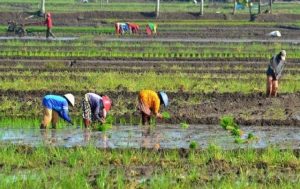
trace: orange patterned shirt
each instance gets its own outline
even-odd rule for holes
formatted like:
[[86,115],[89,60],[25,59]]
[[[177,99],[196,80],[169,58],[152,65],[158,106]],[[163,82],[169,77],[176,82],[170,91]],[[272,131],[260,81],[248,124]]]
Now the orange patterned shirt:
[[143,90],[139,92],[139,100],[148,108],[156,115],[158,114],[160,107],[160,100],[158,95],[155,91],[149,90]]

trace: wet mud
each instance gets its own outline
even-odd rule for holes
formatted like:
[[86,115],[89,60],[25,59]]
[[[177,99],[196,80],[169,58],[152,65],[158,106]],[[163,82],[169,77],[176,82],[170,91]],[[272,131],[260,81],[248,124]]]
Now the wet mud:
[[[159,25],[157,36],[154,39],[149,37],[145,39],[147,33],[141,30],[135,37],[135,39],[129,39],[129,41],[149,41],[147,40],[156,41],[163,41],[190,42],[194,41],[205,42],[217,41],[228,42],[232,42],[236,41],[243,42],[286,42],[299,44],[299,27],[293,26],[288,24],[300,19],[300,16],[295,14],[282,14],[278,15],[274,14],[270,15],[266,14],[257,15],[256,20],[260,22],[275,22],[279,25],[267,26],[268,25],[255,26],[230,26],[222,25],[222,21],[227,20],[249,20],[249,15],[247,14],[230,15],[218,14],[207,14],[200,16],[196,13],[161,13],[159,19],[156,19],[154,13],[137,12],[96,12],[64,13],[57,13],[53,15],[54,26],[88,26],[97,28],[106,27],[114,28],[115,21],[111,19],[129,21],[133,22],[142,20],[146,20],[151,22],[162,21],[168,22],[168,20],[220,20],[220,25],[214,26],[196,26],[182,30],[177,26],[165,24]],[[0,24],[6,25],[8,21],[14,20],[19,23],[28,24],[33,21],[24,20],[26,13],[15,13],[10,12],[6,13],[0,13]],[[282,36],[280,40],[268,37],[267,34],[278,29],[281,32]],[[2,37],[0,40],[16,39],[29,40],[43,40],[43,38],[37,37],[24,37],[20,38],[10,37]],[[101,37],[105,36],[109,38],[114,37],[114,32],[107,34],[101,34]],[[127,41],[126,36],[120,38],[111,40],[121,40]],[[71,39],[57,38],[53,40],[69,40]],[[34,35],[40,36],[42,34],[37,32]],[[256,40],[261,39],[262,41]]]
[[[274,126],[278,125],[285,126],[300,126],[300,93],[288,94],[281,94],[276,98],[266,98],[263,93],[253,93],[249,94],[235,93],[193,93],[181,91],[179,88],[178,92],[168,92],[171,104],[166,110],[162,107],[161,111],[168,111],[171,115],[171,119],[163,120],[157,119],[158,123],[178,124],[184,122],[191,124],[219,124],[220,118],[225,115],[232,115],[240,125]],[[13,110],[18,117],[36,118],[41,115],[41,111],[37,108],[41,106],[41,97],[47,94],[64,94],[69,91],[42,90],[30,91],[0,90],[0,100],[9,99],[19,104],[19,110],[14,110],[14,107],[0,111],[2,118],[10,117]],[[111,113],[116,119],[116,123],[135,124],[139,124],[140,115],[136,108],[137,98],[137,92],[128,91],[125,87],[120,86],[113,91],[89,91],[101,94],[105,94],[114,99],[114,105]],[[71,111],[73,117],[81,117],[81,111],[80,102]],[[85,92],[78,91],[74,91],[75,98],[81,99]]]
[[[92,26],[96,24],[107,24],[106,19],[112,19],[110,18],[125,20],[137,20],[142,19],[157,20],[154,12],[125,12],[117,11],[119,12],[103,11],[89,11],[91,12],[60,13],[56,13],[52,16],[55,21],[55,25],[65,25],[72,26],[76,25],[87,26]],[[158,20],[199,20],[197,19],[204,20],[250,20],[249,14],[238,14],[234,15],[228,14],[219,14],[207,13],[203,15],[199,15],[199,13],[194,12],[182,13],[178,14],[177,12],[161,12]],[[257,15],[255,21],[267,22],[291,22],[295,20],[300,20],[300,15],[294,14],[260,14],[262,15]],[[12,20],[24,21],[25,18],[31,14],[26,13],[8,12],[1,12],[0,15],[1,19],[0,24],[6,24],[8,20]]]
[[64,129],[50,130],[28,129],[0,129],[1,133],[0,138],[0,143],[9,143],[22,145],[37,146],[46,144],[47,145],[69,147],[74,147],[92,145],[101,148],[144,148],[167,149],[188,149],[191,142],[193,141],[197,143],[197,147],[201,149],[207,148],[211,144],[217,145],[225,149],[248,148],[265,148],[269,146],[276,146],[281,149],[300,149],[300,127],[270,127],[252,126],[242,127],[244,134],[241,138],[246,138],[248,133],[253,133],[256,139],[244,144],[236,144],[233,137],[228,132],[223,130],[219,125],[192,125],[187,129],[183,129],[176,125],[160,125],[155,127],[127,126],[114,126],[113,129],[106,132],[93,132],[89,130],[79,129]]

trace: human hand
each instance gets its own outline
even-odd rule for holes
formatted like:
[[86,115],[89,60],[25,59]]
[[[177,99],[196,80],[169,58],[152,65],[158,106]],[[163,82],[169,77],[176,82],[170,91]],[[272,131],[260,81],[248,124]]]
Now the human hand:
[[103,125],[106,121],[105,118],[100,118],[99,122],[100,121]]
[[164,117],[159,113],[157,113],[156,117],[162,119]]

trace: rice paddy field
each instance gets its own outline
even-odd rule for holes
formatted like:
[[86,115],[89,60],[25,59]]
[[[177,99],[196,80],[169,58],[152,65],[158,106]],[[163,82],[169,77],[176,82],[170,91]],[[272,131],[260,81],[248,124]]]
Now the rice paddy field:
[[[298,1],[285,2],[277,1],[273,4],[272,14],[264,13],[250,17],[248,9],[239,10],[232,16],[233,3],[205,2],[204,15],[199,15],[200,6],[188,1],[161,1],[160,17],[155,17],[155,1],[105,1],[100,0],[87,3],[71,0],[56,0],[46,1],[46,10],[52,12],[55,38],[45,39],[45,26],[33,23],[41,23],[45,19],[36,17],[28,18],[37,8],[40,1],[28,0],[0,0],[0,188],[294,188],[300,188],[300,34],[300,5]],[[70,127],[66,122],[60,121],[57,129],[39,130],[42,117],[42,97],[48,94],[60,94],[73,93],[76,100],[75,107],[70,108],[70,114],[76,125]],[[81,100],[88,91],[108,95],[113,101],[112,109],[109,113],[110,126],[99,131],[83,129]],[[160,111],[169,114],[168,119],[152,120],[151,126],[141,126],[140,114],[136,109],[138,92],[143,89],[164,90],[169,95],[170,105],[166,108],[162,107]],[[287,62],[279,83],[279,95],[275,98],[266,98],[266,71],[271,57],[283,49],[287,51]],[[134,22],[140,25],[138,34],[115,35],[115,22]],[[7,30],[7,22],[12,20],[25,26],[27,34],[22,38]],[[145,25],[150,22],[158,24],[157,35],[146,36]],[[269,37],[268,33],[279,30],[282,37]]]

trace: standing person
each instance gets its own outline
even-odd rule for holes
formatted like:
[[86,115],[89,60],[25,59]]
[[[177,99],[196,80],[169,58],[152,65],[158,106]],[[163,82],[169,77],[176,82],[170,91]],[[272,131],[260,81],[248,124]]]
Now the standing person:
[[286,52],[285,50],[281,50],[278,54],[273,56],[270,60],[270,63],[266,72],[267,76],[267,86],[266,95],[269,97],[275,97],[277,96],[278,84],[278,80],[280,79],[282,72],[284,68],[286,56]]
[[162,104],[164,104],[164,108],[168,106],[168,97],[166,93],[161,91],[160,92],[156,92],[151,90],[143,90],[139,92],[138,97],[138,109],[140,110],[142,117],[142,124],[144,125],[148,122],[150,125],[150,120],[151,114],[153,114],[158,118],[162,118],[162,116],[159,112],[160,106]]
[[40,128],[42,129],[46,129],[50,122],[52,122],[52,128],[56,128],[56,125],[60,116],[62,118],[66,121],[73,125],[73,123],[70,118],[68,114],[68,105],[70,105],[74,106],[75,102],[75,98],[72,94],[68,93],[63,96],[55,95],[46,95],[43,99],[43,103],[42,101],[44,108],[43,119]]
[[46,34],[46,38],[48,39],[50,35],[54,38],[55,38],[55,36],[52,32],[53,23],[52,22],[51,14],[48,12],[46,15],[45,21],[44,23],[47,27]]
[[85,127],[86,128],[90,126],[92,122],[98,121],[101,123],[105,123],[105,119],[107,115],[107,114],[111,108],[112,103],[111,99],[107,96],[101,96],[94,93],[86,93],[82,101],[83,119]]

